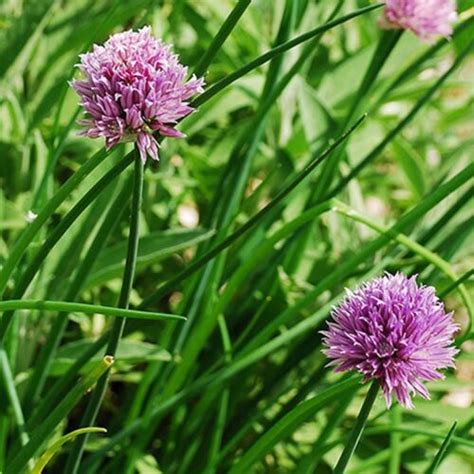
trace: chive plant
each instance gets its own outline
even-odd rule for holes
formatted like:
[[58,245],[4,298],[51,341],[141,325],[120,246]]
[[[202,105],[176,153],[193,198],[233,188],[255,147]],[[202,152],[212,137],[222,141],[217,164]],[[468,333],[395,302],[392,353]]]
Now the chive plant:
[[472,216],[469,208],[474,165],[470,162],[472,90],[469,81],[473,60],[474,11],[468,0],[315,1],[311,0],[135,1],[46,0],[39,2],[13,0],[0,6],[0,297],[0,472],[7,474],[54,472],[74,473],[152,473],[335,472],[366,473],[471,472],[473,418],[466,417],[471,400],[472,284]]

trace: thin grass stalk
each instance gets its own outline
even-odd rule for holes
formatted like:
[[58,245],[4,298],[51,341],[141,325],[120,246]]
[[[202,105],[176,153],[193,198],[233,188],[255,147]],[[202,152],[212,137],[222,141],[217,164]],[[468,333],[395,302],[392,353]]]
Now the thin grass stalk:
[[368,419],[370,412],[375,401],[380,387],[378,381],[374,380],[372,383],[366,396],[349,439],[334,469],[334,474],[343,474],[351,458],[357,447]]
[[325,200],[335,196],[341,192],[352,179],[359,175],[361,171],[367,167],[386,147],[413,119],[419,111],[433,96],[441,87],[445,82],[458,68],[469,53],[474,48],[470,43],[456,58],[453,64],[417,102],[411,110],[387,135],[375,148],[350,171],[348,175],[342,177],[338,183],[322,198]]
[[[139,239],[139,225],[143,188],[143,182],[144,164],[140,158],[137,150],[135,150],[135,163],[133,191],[127,254],[121,290],[117,307],[127,309],[129,305],[130,294],[132,289],[135,271]],[[99,380],[95,389],[93,392],[81,421],[81,427],[85,427],[93,425],[100,409],[101,404],[104,397],[109,378],[108,370]],[[86,436],[76,439],[67,461],[65,468],[65,474],[76,474],[79,469],[85,446],[88,437]],[[110,334],[106,351],[107,356],[115,356],[119,343],[125,327],[126,319],[115,319]]]

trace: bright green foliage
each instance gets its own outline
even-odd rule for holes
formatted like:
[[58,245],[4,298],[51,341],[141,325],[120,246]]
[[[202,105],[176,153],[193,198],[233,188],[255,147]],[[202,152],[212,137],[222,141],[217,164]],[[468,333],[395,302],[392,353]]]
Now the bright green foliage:
[[[467,409],[472,401],[473,234],[472,193],[474,26],[472,1],[459,1],[461,13],[452,40],[426,45],[407,32],[379,30],[380,5],[370,0],[133,0],[7,0],[0,8],[0,473],[17,474],[24,472],[188,474],[193,473],[332,473],[472,473],[474,419]],[[321,334],[332,307],[351,288],[385,271],[418,274],[422,282],[435,286],[460,325],[458,371],[447,372],[445,380],[428,384],[433,400],[415,399],[415,410],[387,409],[374,387],[362,386],[357,376],[333,374],[321,352]],[[130,143],[105,152],[102,141],[77,137],[78,99],[67,83],[74,76],[78,55],[115,32],[146,25],[174,47],[190,70],[206,75],[206,92],[193,101],[198,110],[178,126],[188,138],[161,141],[160,162],[132,170],[135,154]],[[106,345],[116,360],[103,357]]]

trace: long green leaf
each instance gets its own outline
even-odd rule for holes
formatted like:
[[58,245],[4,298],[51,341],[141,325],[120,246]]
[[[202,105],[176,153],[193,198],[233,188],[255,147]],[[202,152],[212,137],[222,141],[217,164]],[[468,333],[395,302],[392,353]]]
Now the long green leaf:
[[6,300],[0,302],[0,311],[32,310],[49,311],[64,313],[69,313],[76,312],[88,314],[101,314],[107,316],[111,316],[119,318],[127,318],[145,320],[185,320],[186,318],[182,316],[164,313],[158,313],[135,310],[131,309],[119,308],[97,305],[69,302],[37,300]]
[[21,473],[29,461],[35,456],[42,446],[50,437],[58,425],[69,413],[85,394],[92,387],[105,371],[109,370],[113,362],[113,358],[109,357],[105,357],[102,361],[95,365],[93,369],[77,383],[61,402],[49,415],[31,434],[30,440],[23,448],[19,450],[8,464],[5,470],[5,474],[17,474]]

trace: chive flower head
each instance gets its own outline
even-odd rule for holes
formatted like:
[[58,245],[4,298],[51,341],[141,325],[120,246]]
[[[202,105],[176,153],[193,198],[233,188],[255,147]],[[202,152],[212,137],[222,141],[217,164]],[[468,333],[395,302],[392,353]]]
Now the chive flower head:
[[453,24],[457,19],[456,0],[386,0],[386,4],[383,16],[382,23],[386,28],[398,28],[410,30],[422,40],[426,42],[432,42],[437,36],[450,37],[453,31]]
[[147,156],[158,161],[158,148],[157,135],[179,138],[185,136],[175,128],[179,120],[195,110],[189,106],[188,101],[193,95],[202,92],[204,80],[193,76],[187,81],[187,68],[180,63],[177,55],[173,53],[170,46],[153,37],[149,26],[136,31],[128,31],[112,35],[103,45],[94,45],[92,51],[80,56],[78,67],[84,78],[72,81],[71,85],[80,97],[86,116],[80,123],[85,127],[82,134],[91,138],[104,137],[107,150],[120,142],[135,141],[142,160],[146,161]]
[[329,365],[336,366],[336,372],[354,370],[364,375],[364,381],[377,379],[382,387],[388,408],[391,404],[392,396],[396,397],[400,404],[408,408],[414,407],[411,398],[416,393],[429,400],[429,394],[423,382],[444,378],[438,370],[454,366],[454,357],[458,351],[453,345],[453,336],[459,328],[453,321],[452,313],[446,313],[443,303],[436,296],[434,288],[427,286],[419,286],[416,281],[416,275],[410,278],[400,273],[395,275],[386,274],[365,284],[354,292],[347,291],[346,298],[332,311],[332,322],[328,322],[328,331],[322,331],[325,348],[324,352],[331,361]]

